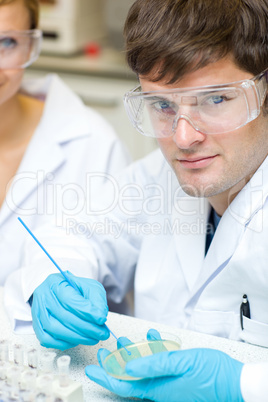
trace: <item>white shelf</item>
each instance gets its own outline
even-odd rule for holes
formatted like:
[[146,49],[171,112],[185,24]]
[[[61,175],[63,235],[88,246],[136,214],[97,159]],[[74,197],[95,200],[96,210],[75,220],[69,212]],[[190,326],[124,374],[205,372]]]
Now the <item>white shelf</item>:
[[123,79],[135,79],[135,75],[126,64],[124,53],[112,48],[101,48],[99,55],[89,55],[81,54],[70,56],[58,56],[46,54],[41,54],[35,63],[31,67],[31,69],[40,69],[52,71],[60,71],[78,74],[94,74],[103,76],[104,75],[110,77],[115,77]]

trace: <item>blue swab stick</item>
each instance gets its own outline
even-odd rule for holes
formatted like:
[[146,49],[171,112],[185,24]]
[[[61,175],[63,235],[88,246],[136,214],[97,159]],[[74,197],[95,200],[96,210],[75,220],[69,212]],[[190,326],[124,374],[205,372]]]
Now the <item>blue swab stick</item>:
[[[18,219],[20,222],[32,237],[44,252],[56,267],[58,269],[65,279],[69,284],[71,286],[77,291],[81,294],[81,293],[78,287],[75,282],[72,281],[62,270],[56,262],[46,250],[36,237],[24,222],[19,216]],[[128,350],[126,348],[119,340],[116,336],[109,328],[106,324],[104,324],[109,331],[118,342],[124,348],[128,354],[129,355],[131,355],[131,352]]]

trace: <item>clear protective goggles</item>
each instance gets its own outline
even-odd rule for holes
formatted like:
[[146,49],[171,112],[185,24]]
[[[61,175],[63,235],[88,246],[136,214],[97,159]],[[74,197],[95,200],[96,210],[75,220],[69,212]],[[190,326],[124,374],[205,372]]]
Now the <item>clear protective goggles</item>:
[[0,69],[22,69],[28,66],[34,62],[38,57],[40,53],[42,40],[42,32],[37,29],[32,30],[22,30],[4,31],[0,31]]
[[235,130],[245,125],[259,116],[261,108],[267,96],[268,82],[268,69],[251,79],[214,86],[192,87],[158,91],[142,92],[140,85],[124,95],[124,102],[127,113],[134,127],[141,133],[146,136],[160,138],[169,137],[173,135],[176,130],[178,122],[181,118],[187,120],[195,130],[207,134],[221,134]]

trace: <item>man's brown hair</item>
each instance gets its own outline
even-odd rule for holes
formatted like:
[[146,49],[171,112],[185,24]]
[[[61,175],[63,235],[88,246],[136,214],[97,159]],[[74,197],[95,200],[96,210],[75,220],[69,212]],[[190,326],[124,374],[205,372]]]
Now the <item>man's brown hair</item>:
[[173,83],[180,79],[184,74],[201,68],[228,55],[232,56],[234,61],[239,68],[256,75],[268,68],[268,0],[136,0],[129,11],[124,30],[126,43],[126,54],[128,63],[132,70],[139,75],[145,76],[152,73],[155,81],[166,78],[168,83]]

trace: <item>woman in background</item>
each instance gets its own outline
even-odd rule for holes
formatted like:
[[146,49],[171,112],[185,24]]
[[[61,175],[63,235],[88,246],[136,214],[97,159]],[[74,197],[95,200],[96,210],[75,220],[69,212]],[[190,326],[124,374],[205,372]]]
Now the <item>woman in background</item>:
[[31,80],[22,84],[24,68],[30,65],[38,56],[40,50],[42,34],[38,29],[38,0],[0,0],[0,173],[0,286],[4,285],[8,277],[19,268],[23,244],[28,235],[16,218],[20,215],[33,230],[48,219],[54,219],[54,223],[62,225],[69,215],[74,215],[85,207],[86,201],[90,196],[92,177],[99,176],[101,182],[105,181],[105,175],[115,173],[126,165],[128,158],[113,130],[96,112],[86,107],[76,95],[55,75],[50,75],[40,80]]

